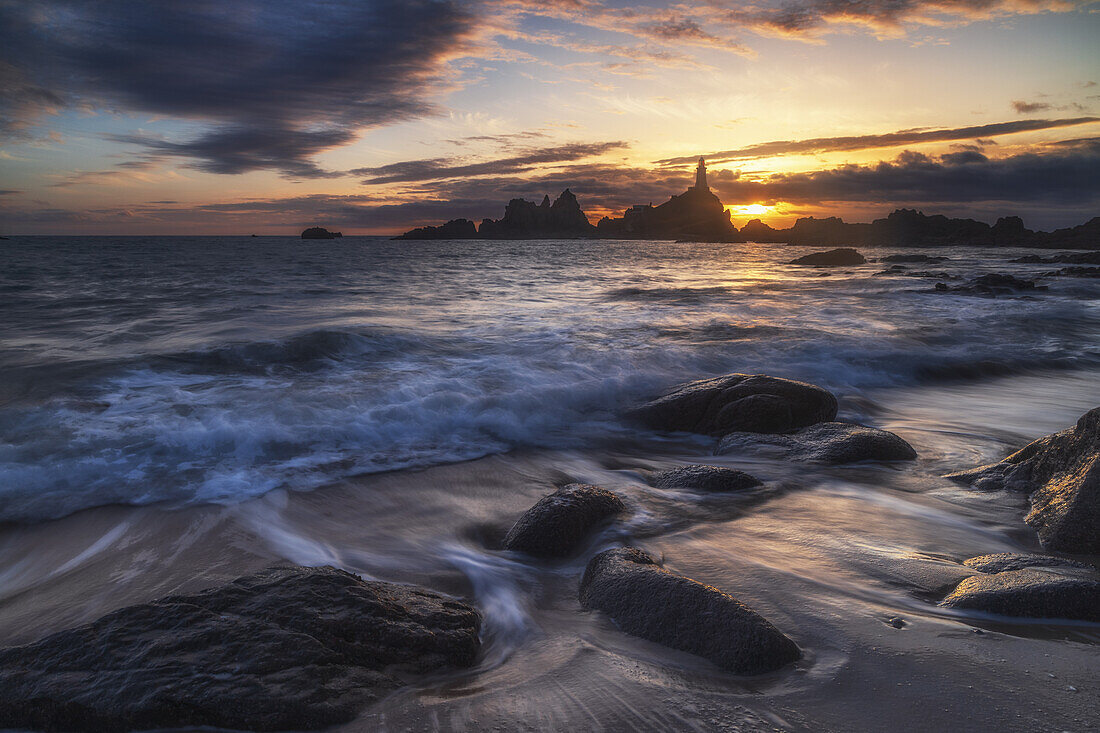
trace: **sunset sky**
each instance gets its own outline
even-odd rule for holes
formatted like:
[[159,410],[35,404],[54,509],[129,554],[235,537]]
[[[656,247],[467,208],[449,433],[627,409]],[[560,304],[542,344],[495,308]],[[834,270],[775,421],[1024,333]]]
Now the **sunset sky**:
[[659,203],[691,184],[696,157],[707,156],[711,185],[741,226],[751,217],[786,227],[798,216],[839,215],[850,221],[868,221],[901,206],[989,221],[1019,213],[1033,229],[1074,225],[1100,213],[1100,3],[1069,0],[826,0],[670,3],[530,0],[290,0],[244,1],[0,0],[0,234],[292,234],[314,223],[356,234],[386,234],[457,217],[499,217],[510,197],[538,200],[570,186],[593,221],[637,203]]

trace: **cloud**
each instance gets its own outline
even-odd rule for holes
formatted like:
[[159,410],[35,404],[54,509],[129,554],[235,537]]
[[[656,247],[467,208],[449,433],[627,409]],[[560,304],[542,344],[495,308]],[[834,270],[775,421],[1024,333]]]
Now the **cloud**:
[[456,158],[439,158],[399,162],[379,167],[355,169],[350,173],[367,176],[364,184],[377,184],[421,181],[491,175],[499,175],[528,170],[540,164],[567,162],[600,155],[611,150],[629,147],[625,141],[577,144],[531,149],[517,156],[473,163],[460,164]]
[[22,192],[21,190],[9,189],[0,189],[0,196],[5,196],[21,194]]
[[[908,130],[882,134],[764,142],[737,149],[702,154],[711,163],[794,154],[818,154],[830,152],[851,151],[910,145],[924,143],[974,139],[1030,131],[1067,127],[1100,121],[1098,117],[1081,117],[1077,118],[1047,120],[1024,120],[948,129],[930,130]],[[657,160],[658,165],[668,166],[694,163],[700,154]]]
[[351,142],[363,129],[431,113],[431,97],[446,80],[449,61],[464,53],[479,31],[476,16],[457,0],[243,0],[229,4],[203,1],[148,0],[139,3],[122,0],[40,0],[34,3],[0,3],[0,87],[5,99],[3,124],[10,129],[26,128],[30,118],[74,100],[129,111],[141,111],[194,122],[205,128],[189,140],[158,140],[136,136],[129,140],[166,155],[195,159],[199,168],[224,174],[273,168],[292,176],[316,176],[322,173],[308,160],[318,152]]
[[1028,102],[1021,100],[1015,100],[1010,103],[1017,113],[1023,114],[1027,114],[1051,109],[1052,105],[1046,103],[1032,102]]

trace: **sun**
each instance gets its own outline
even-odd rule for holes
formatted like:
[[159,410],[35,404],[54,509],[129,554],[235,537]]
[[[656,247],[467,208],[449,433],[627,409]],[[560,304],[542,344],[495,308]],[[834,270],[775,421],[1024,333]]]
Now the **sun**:
[[732,215],[738,217],[757,217],[765,215],[771,211],[772,207],[756,203],[748,205],[736,205],[727,207]]

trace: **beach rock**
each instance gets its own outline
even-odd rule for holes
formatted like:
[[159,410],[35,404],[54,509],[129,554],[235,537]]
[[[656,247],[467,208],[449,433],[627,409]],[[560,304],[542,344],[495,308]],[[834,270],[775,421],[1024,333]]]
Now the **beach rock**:
[[115,611],[89,624],[50,635],[34,643],[0,650],[0,728],[31,728],[41,730],[117,731],[203,726],[251,730],[319,729],[352,720],[363,705],[405,684],[399,675],[434,672],[445,668],[470,666],[479,650],[480,614],[469,605],[417,587],[365,581],[335,568],[271,568],[196,595],[171,597]]
[[305,230],[301,233],[301,239],[333,239],[338,237],[342,237],[342,233],[338,232],[331,232],[324,228],[320,227],[312,227]]
[[571,483],[544,497],[523,514],[504,538],[504,549],[544,558],[562,558],[574,554],[595,528],[627,509],[618,495],[600,487]]
[[1067,567],[1091,570],[1092,566],[1072,560],[1063,558],[1034,554],[1004,553],[995,553],[967,559],[962,564],[983,573],[997,573],[1028,568],[1043,567]]
[[1100,554],[1100,406],[1084,414],[1074,427],[1036,440],[998,463],[948,475],[951,479],[967,483],[984,490],[1006,489],[1030,492],[1031,508],[1024,520],[1037,530],[1042,545],[1048,550],[1071,553]]
[[610,616],[622,631],[675,649],[704,657],[721,668],[740,674],[758,674],[778,669],[801,657],[798,647],[767,620],[734,598],[714,588],[663,569],[647,554],[636,548],[619,548],[600,553],[589,562],[580,585],[580,601],[585,608],[603,611]]
[[833,419],[837,411],[837,399],[826,390],[811,384],[762,375],[733,374],[688,383],[659,398],[632,410],[628,415],[652,429],[720,435],[733,431],[772,433],[786,432]]
[[896,263],[935,263],[950,260],[945,256],[931,256],[924,254],[896,254],[884,257],[880,259],[881,262]]
[[976,575],[963,580],[939,605],[943,607],[978,611],[1006,616],[1100,621],[1100,580],[1094,575],[1071,570],[1052,571],[1028,568],[989,574]]
[[866,263],[866,259],[853,248],[838,248],[832,250],[814,253],[792,260],[787,264],[815,266],[836,266],[857,265]]
[[863,461],[888,461],[911,460],[916,458],[916,452],[908,443],[893,433],[868,426],[837,422],[825,422],[808,427],[791,434],[781,435],[763,435],[745,432],[734,432],[722,437],[716,452],[720,454],[746,450],[762,452],[794,460],[817,462],[837,465]]
[[747,473],[731,468],[706,465],[686,465],[657,474],[653,478],[653,486],[662,489],[684,489],[709,492],[735,492],[762,485],[762,482]]

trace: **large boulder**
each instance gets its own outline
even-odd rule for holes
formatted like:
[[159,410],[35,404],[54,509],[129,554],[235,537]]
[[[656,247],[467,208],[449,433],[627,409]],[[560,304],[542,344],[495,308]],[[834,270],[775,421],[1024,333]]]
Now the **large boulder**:
[[858,251],[852,248],[839,248],[826,251],[812,253],[793,260],[788,264],[814,266],[843,266],[865,264],[866,260]]
[[605,489],[591,485],[569,484],[544,497],[523,514],[507,534],[503,543],[505,549],[545,558],[558,558],[567,557],[577,552],[586,538],[598,527],[626,509],[625,505],[617,495]]
[[981,573],[997,573],[1028,568],[1045,567],[1068,567],[1082,569],[1093,569],[1091,565],[1064,558],[1034,554],[1008,553],[995,553],[966,559],[962,564]]
[[717,450],[719,454],[746,451],[769,453],[776,457],[838,465],[862,461],[888,461],[911,460],[916,458],[916,452],[905,440],[890,432],[866,426],[839,422],[826,422],[810,426],[791,434],[779,435],[763,435],[745,432],[729,433],[721,439]]
[[352,720],[363,705],[404,684],[400,676],[472,665],[479,648],[480,614],[465,603],[416,587],[366,581],[335,568],[272,568],[194,595],[169,597],[116,611],[86,625],[57,633],[30,644],[0,650],[0,728],[30,728],[42,730],[118,731],[202,726],[263,731],[322,728]]
[[798,659],[801,655],[798,647],[767,620],[734,598],[714,588],[663,569],[647,554],[636,548],[621,548],[606,551],[594,557],[587,567],[580,586],[580,601],[585,608],[603,611],[625,632],[676,649],[704,657],[720,667],[739,674],[758,674],[778,669]]
[[1057,571],[1028,568],[989,574],[976,575],[965,579],[938,605],[947,608],[964,609],[1006,616],[1100,621],[1100,582],[1094,574],[1065,569]]
[[818,386],[796,381],[762,375],[733,374],[720,377],[690,382],[659,398],[634,409],[628,414],[651,429],[721,435],[734,431],[769,433],[787,432],[836,418],[837,400],[832,394]]
[[685,465],[656,474],[652,478],[652,485],[660,489],[683,489],[708,492],[736,492],[762,485],[761,481],[746,473],[733,468],[705,465]]
[[1031,509],[1024,520],[1037,530],[1041,542],[1047,550],[1072,553],[1100,554],[1100,406],[1084,414],[1074,427],[1036,440],[998,463],[947,476],[985,490],[1007,489],[1030,492]]

